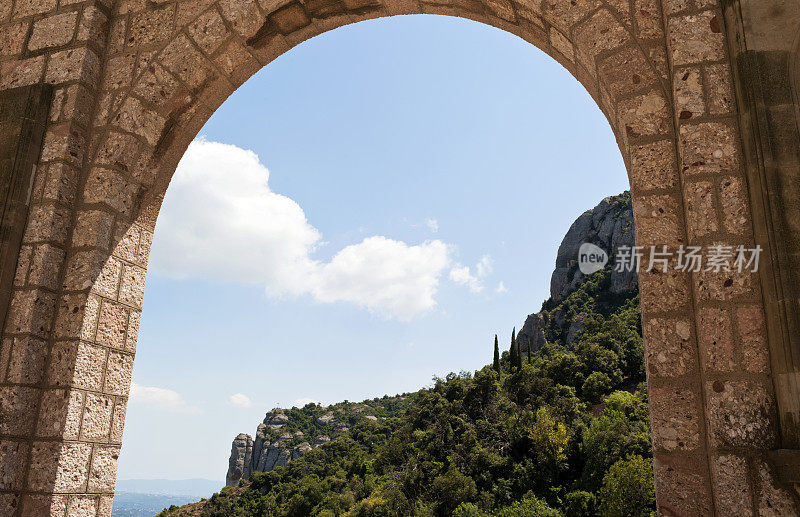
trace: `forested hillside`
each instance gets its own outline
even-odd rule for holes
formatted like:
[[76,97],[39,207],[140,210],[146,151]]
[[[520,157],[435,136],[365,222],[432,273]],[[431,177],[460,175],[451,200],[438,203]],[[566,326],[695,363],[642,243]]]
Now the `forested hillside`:
[[[194,505],[166,510],[162,516],[412,516],[581,516],[585,515],[648,516],[655,508],[638,292],[611,292],[611,265],[584,280],[561,301],[548,300],[542,307],[543,320],[560,327],[548,329],[547,335],[557,337],[527,356],[527,343],[508,343],[499,360],[476,371],[449,375],[403,400],[409,404],[396,416],[379,419],[363,419],[334,439],[270,472],[254,472],[251,478]],[[576,320],[582,323],[568,343],[564,330]],[[492,343],[487,343],[487,361],[492,358]],[[315,415],[319,408],[306,406],[306,413]],[[563,315],[556,319],[546,316],[553,313]]]

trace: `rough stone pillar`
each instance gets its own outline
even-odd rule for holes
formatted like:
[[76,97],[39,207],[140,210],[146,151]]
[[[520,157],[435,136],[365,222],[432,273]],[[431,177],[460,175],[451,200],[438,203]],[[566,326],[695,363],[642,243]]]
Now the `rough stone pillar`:
[[[68,284],[66,262],[79,254],[75,228],[82,224],[76,217],[75,207],[85,202],[78,193],[85,183],[84,160],[93,114],[97,103],[112,0],[71,1],[41,0],[0,1],[0,92],[27,85],[44,84],[52,86],[52,102],[48,107],[43,149],[30,192],[30,206],[17,263],[10,303],[0,347],[0,516],[81,515],[109,514],[115,473],[111,468],[122,437],[112,432],[112,416],[118,397],[102,395],[102,384],[88,388],[87,383],[102,381],[91,375],[89,366],[106,358],[87,353],[84,346],[64,333],[69,312],[81,313],[90,285]],[[75,379],[78,371],[84,379]]]
[[761,274],[772,359],[772,367],[781,426],[778,449],[773,456],[781,476],[788,482],[800,483],[800,133],[798,129],[800,70],[798,47],[800,43],[800,3],[784,0],[730,0],[725,6],[729,40],[736,81],[736,88],[746,169],[756,231],[756,240],[766,251],[769,257]]

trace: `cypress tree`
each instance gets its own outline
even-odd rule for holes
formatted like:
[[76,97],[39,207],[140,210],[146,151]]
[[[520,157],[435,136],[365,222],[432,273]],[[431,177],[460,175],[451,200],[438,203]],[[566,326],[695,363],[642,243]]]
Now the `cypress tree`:
[[500,358],[498,340],[497,335],[495,335],[494,346],[493,367],[496,372],[500,373]]
[[521,367],[521,355],[518,343],[517,342],[515,334],[515,326],[512,333],[510,353],[511,367],[513,368],[517,368]]

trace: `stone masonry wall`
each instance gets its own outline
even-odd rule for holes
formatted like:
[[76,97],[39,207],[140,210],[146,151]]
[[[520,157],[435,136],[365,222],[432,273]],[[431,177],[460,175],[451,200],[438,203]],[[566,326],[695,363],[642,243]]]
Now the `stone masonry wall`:
[[[55,93],[0,354],[0,515],[109,516],[144,290],[147,259],[160,203],[180,156],[208,118],[235,89],[274,58],[310,37],[346,24],[381,16],[428,13],[460,16],[500,27],[538,46],[570,70],[596,100],[614,130],[630,176],[638,245],[753,244],[753,227],[742,164],[738,123],[721,9],[716,0],[6,0],[0,3],[0,90],[41,82],[53,84]],[[774,481],[765,453],[777,445],[778,425],[759,282],[755,275],[677,273],[673,270],[640,273],[654,446],[658,505],[661,515],[786,515],[798,513],[797,498]]]

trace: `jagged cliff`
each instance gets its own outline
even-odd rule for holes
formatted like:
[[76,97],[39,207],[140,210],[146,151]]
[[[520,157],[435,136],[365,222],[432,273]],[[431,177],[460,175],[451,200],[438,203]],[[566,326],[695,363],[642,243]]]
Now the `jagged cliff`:
[[[594,208],[583,213],[571,226],[558,248],[555,269],[551,277],[550,299],[544,303],[542,311],[528,316],[518,335],[518,340],[522,347],[523,354],[527,353],[528,342],[533,352],[537,351],[546,343],[561,341],[571,345],[584,327],[581,317],[572,317],[562,302],[583,281],[584,276],[578,267],[578,250],[583,243],[591,243],[603,249],[609,255],[611,264],[615,266],[615,252],[623,246],[634,247],[634,224],[630,194],[626,193],[606,198]],[[638,278],[635,271],[617,271],[612,268],[608,290],[614,294],[632,293],[638,289]]]
[[226,479],[226,485],[231,486],[235,485],[242,479],[247,479],[255,472],[266,472],[285,465],[292,460],[348,431],[351,427],[361,421],[382,419],[400,415],[410,402],[408,395],[398,395],[394,397],[383,397],[356,403],[344,402],[329,406],[309,404],[301,408],[284,409],[276,408],[266,413],[264,420],[256,429],[255,439],[248,434],[241,433],[233,440]]

